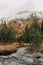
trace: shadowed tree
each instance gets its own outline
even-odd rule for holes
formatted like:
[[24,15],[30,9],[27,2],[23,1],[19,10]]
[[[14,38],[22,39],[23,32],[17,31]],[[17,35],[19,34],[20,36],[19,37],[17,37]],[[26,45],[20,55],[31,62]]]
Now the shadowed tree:
[[4,22],[0,30],[0,42],[3,44],[13,42],[15,41],[15,32],[13,28],[11,27],[7,27],[6,22]]
[[27,25],[23,33],[23,41],[25,42],[29,42],[29,32],[28,25]]
[[41,32],[43,35],[43,20],[42,23],[41,28]]
[[42,20],[41,31],[42,43],[43,41],[43,20]]
[[29,29],[29,38],[30,42],[32,42],[36,44],[40,43],[41,41],[41,37],[40,26],[38,24],[37,20],[38,18],[36,14],[33,15],[33,14],[30,16],[33,21],[34,21],[30,28]]

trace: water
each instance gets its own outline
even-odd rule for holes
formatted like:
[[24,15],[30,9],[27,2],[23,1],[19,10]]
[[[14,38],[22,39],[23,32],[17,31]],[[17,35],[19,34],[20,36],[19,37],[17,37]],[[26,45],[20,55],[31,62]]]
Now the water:
[[[26,50],[27,47],[21,47],[21,48],[18,48],[18,51],[16,53],[13,53],[11,55],[8,55],[8,56],[0,56],[0,65],[43,65],[43,54],[40,53],[37,53],[38,55],[40,55],[41,57],[40,59],[35,59],[34,56],[36,53],[30,54]],[[34,61],[35,60],[35,61]]]

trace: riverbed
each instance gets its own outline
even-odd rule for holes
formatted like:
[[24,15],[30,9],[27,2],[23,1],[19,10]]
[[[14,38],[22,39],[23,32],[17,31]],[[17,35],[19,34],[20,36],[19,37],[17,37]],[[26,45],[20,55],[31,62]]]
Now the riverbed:
[[[43,65],[43,54],[41,53],[37,53],[35,52],[31,54],[27,51],[26,52],[27,47],[21,47],[20,49],[19,47],[16,53],[12,53],[12,54],[6,56],[2,55],[0,57],[0,65]],[[40,57],[39,59],[34,58],[34,57],[36,54],[41,56]]]

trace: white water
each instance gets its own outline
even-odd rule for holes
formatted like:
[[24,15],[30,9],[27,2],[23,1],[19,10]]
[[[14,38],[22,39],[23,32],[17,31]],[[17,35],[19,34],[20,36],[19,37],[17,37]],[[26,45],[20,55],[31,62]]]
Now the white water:
[[[22,47],[17,49],[19,50],[15,53],[10,54],[12,55],[4,56],[0,56],[0,65],[31,65],[35,64],[36,65],[34,61],[34,57],[33,57],[35,54],[36,53],[30,54],[25,50],[27,47]],[[43,65],[43,54],[37,53],[38,54],[42,57],[39,59],[35,59],[38,61],[40,65]]]

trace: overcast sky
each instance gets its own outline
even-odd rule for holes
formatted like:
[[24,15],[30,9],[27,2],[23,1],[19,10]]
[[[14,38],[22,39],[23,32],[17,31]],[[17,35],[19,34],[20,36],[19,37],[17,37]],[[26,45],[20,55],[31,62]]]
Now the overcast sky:
[[43,0],[0,0],[0,18],[3,17],[9,16],[13,14],[15,14],[15,12],[24,11],[26,10],[31,11],[43,11]]

